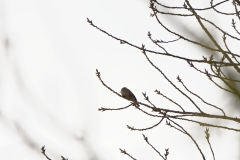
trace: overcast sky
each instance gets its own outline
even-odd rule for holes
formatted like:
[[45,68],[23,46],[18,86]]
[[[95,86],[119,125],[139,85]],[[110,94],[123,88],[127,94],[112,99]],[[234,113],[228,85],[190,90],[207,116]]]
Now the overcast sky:
[[[0,159],[23,160],[31,159],[38,160],[45,159],[40,150],[42,146],[46,146],[48,156],[53,159],[60,159],[60,155],[71,160],[88,160],[92,159],[107,160],[121,160],[130,158],[120,153],[119,148],[125,149],[137,159],[159,159],[158,155],[143,141],[142,133],[148,136],[150,142],[163,153],[166,147],[170,149],[169,159],[202,159],[200,154],[193,143],[188,137],[165,125],[165,122],[155,129],[144,132],[137,132],[128,130],[126,125],[142,128],[151,126],[160,120],[151,118],[132,108],[122,111],[98,112],[99,107],[114,108],[123,107],[129,104],[129,102],[113,94],[103,86],[95,75],[96,69],[100,70],[103,81],[116,91],[120,91],[123,86],[127,87],[133,91],[139,101],[145,102],[141,92],[146,92],[154,103],[160,107],[178,109],[161,96],[156,95],[153,91],[157,88],[180,103],[187,109],[195,111],[191,104],[173,89],[161,75],[149,64],[140,51],[110,38],[89,25],[86,18],[93,20],[94,24],[114,35],[140,46],[143,44],[156,50],[161,51],[148,40],[146,32],[151,31],[153,37],[165,40],[172,40],[177,38],[167,33],[156,23],[155,19],[150,17],[149,1],[143,0],[123,0],[119,1],[107,0],[21,0],[0,0],[0,7],[0,143]],[[174,83],[180,86],[175,77],[179,75],[188,86],[208,101],[218,105],[227,111],[230,109],[225,106],[230,103],[226,98],[220,103],[219,99],[224,99],[224,94],[217,88],[203,75],[196,74],[186,62],[162,56],[150,55],[150,57]],[[214,129],[210,129],[212,145],[215,151],[216,159],[239,159],[239,138],[238,133],[229,131],[223,132]],[[174,54],[188,56],[195,59],[202,59],[203,50],[188,46],[183,41],[176,43],[176,47],[165,46]],[[208,159],[213,158],[204,136],[204,129],[192,124],[182,123],[198,141]],[[189,28],[200,29],[190,21],[182,22],[169,19],[163,17],[166,24],[172,29],[183,31]],[[182,6],[184,1],[178,2],[172,0],[167,3],[176,6]],[[216,23],[230,26],[230,22],[216,19]],[[204,0],[200,3],[194,2],[200,7],[209,5],[208,1]],[[218,111],[202,106],[209,111],[218,115]],[[212,14],[202,13],[210,19],[215,19]],[[239,113],[229,112],[235,116],[239,116]],[[200,35],[204,32],[195,32],[196,35]]]

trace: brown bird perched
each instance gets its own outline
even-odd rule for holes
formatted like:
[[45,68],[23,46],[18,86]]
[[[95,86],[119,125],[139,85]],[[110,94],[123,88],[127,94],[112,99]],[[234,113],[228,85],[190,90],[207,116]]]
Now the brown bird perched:
[[139,106],[140,105],[136,103],[137,101],[136,97],[135,96],[128,88],[124,87],[121,89],[121,93],[122,97],[130,101],[134,102],[135,106]]

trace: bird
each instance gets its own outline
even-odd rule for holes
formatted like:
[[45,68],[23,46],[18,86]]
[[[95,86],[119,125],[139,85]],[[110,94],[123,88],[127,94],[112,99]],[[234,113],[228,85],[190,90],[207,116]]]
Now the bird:
[[128,100],[133,102],[137,102],[137,100],[135,96],[128,88],[124,87],[121,89],[121,93],[122,97]]

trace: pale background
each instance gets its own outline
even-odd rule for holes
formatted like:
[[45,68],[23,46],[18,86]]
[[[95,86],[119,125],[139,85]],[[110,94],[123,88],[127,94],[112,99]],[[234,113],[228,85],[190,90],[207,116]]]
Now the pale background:
[[[158,155],[144,141],[142,136],[143,132],[152,144],[163,153],[165,148],[170,148],[169,159],[202,159],[200,154],[194,144],[188,137],[165,125],[165,121],[155,129],[145,132],[128,131],[126,125],[142,128],[148,127],[158,122],[158,119],[148,117],[133,108],[122,111],[99,112],[98,108],[102,107],[111,108],[124,107],[130,103],[111,93],[100,83],[95,75],[95,70],[99,69],[103,79],[112,89],[119,91],[124,86],[132,90],[140,102],[144,102],[141,92],[147,92],[153,102],[160,107],[178,109],[163,98],[152,92],[157,89],[182,104],[185,109],[196,111],[194,107],[168,84],[158,72],[151,67],[141,52],[126,45],[123,45],[93,28],[87,23],[86,18],[93,20],[94,24],[115,35],[137,45],[146,44],[147,48],[158,49],[147,39],[147,32],[151,31],[154,39],[171,40],[176,38],[163,30],[150,15],[149,2],[145,0],[123,0],[119,1],[105,0],[20,0],[0,0],[0,7],[0,143],[0,159],[23,160],[31,159],[40,160],[45,159],[40,150],[42,146],[46,146],[48,156],[53,159],[60,159],[61,155],[70,160],[121,160],[130,158],[120,153],[119,148],[124,149],[137,159],[159,159]],[[171,80],[181,88],[175,77],[179,75],[190,89],[212,103],[217,104],[231,116],[239,116],[239,112],[234,112],[230,106],[233,102],[209,81],[206,76],[197,74],[183,61],[162,56],[150,55],[151,59],[164,71]],[[239,159],[239,134],[231,131],[224,132],[220,130],[210,129],[212,144],[217,160],[234,159]],[[196,59],[200,59],[204,53],[200,48],[194,48],[181,41],[174,47],[165,46],[169,51],[177,55],[187,56]],[[199,128],[196,124],[182,123],[198,141],[207,159],[212,159],[212,155],[205,139],[204,128]],[[165,24],[175,31],[184,31],[184,26],[165,18]],[[213,14],[203,13],[227,29],[232,21],[222,19],[218,21]],[[195,34],[201,36],[204,32],[198,32],[199,27],[190,23],[195,21],[185,21],[186,27],[196,30]],[[208,6],[210,1],[201,0],[192,4],[199,7]],[[181,7],[184,1],[163,1],[163,3]],[[215,113],[219,112],[204,105],[199,105],[205,110]],[[240,51],[235,44],[234,49]],[[222,35],[218,35],[220,41]]]

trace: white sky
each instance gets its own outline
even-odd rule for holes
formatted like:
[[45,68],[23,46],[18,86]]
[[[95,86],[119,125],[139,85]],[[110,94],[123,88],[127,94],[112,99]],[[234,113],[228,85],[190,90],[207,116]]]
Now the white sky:
[[[159,159],[158,155],[145,143],[142,137],[143,133],[149,137],[149,141],[163,153],[165,148],[170,148],[169,159],[201,159],[201,156],[190,139],[162,123],[159,127],[147,132],[134,132],[127,129],[126,125],[142,128],[150,126],[158,122],[158,119],[150,118],[132,108],[117,112],[98,112],[99,107],[114,108],[123,107],[130,103],[113,94],[103,87],[95,75],[96,67],[101,72],[103,80],[112,88],[118,92],[124,86],[132,90],[140,101],[144,102],[141,92],[147,92],[153,102],[157,105],[164,108],[177,108],[153,92],[156,88],[180,103],[187,109],[196,111],[189,102],[176,92],[146,60],[141,52],[126,45],[122,45],[93,28],[87,23],[86,18],[93,20],[94,24],[116,36],[138,45],[145,44],[154,49],[158,49],[147,39],[147,32],[151,31],[154,38],[165,40],[171,40],[176,38],[163,30],[150,15],[148,0],[124,0],[120,1],[102,0],[89,0],[85,1],[75,0],[0,0],[0,38],[2,42],[0,46],[0,153],[1,159],[22,160],[30,159],[41,160],[45,159],[39,149],[45,144],[48,156],[53,159],[60,159],[61,155],[70,160],[87,159],[121,160],[130,158],[120,153],[119,148],[125,149],[133,156],[138,159]],[[179,74],[187,86],[211,103],[217,104],[235,117],[240,113],[233,113],[225,106],[230,102],[205,76],[197,74],[185,62],[161,56],[151,55],[151,59],[163,70],[172,81],[180,87],[176,79]],[[239,159],[239,133],[231,132],[222,132],[210,128],[211,140],[217,160],[232,159]],[[213,158],[205,140],[204,128],[198,128],[195,124],[181,123],[189,130],[198,141],[207,159]],[[202,50],[191,47],[180,41],[175,47],[166,46],[168,50],[176,54],[197,58],[202,58]],[[182,28],[168,19],[164,19],[166,24],[172,29],[181,30]],[[175,6],[182,6],[183,2],[167,1]],[[231,21],[219,21],[215,19],[218,24],[229,25]],[[186,28],[193,28],[198,27],[187,21]],[[206,110],[214,113],[215,110],[202,106]],[[6,39],[8,39],[8,48],[6,48]],[[223,103],[218,101],[225,97]],[[213,19],[214,15],[207,15]],[[204,0],[205,5],[210,3]],[[202,35],[198,31],[196,35]]]

